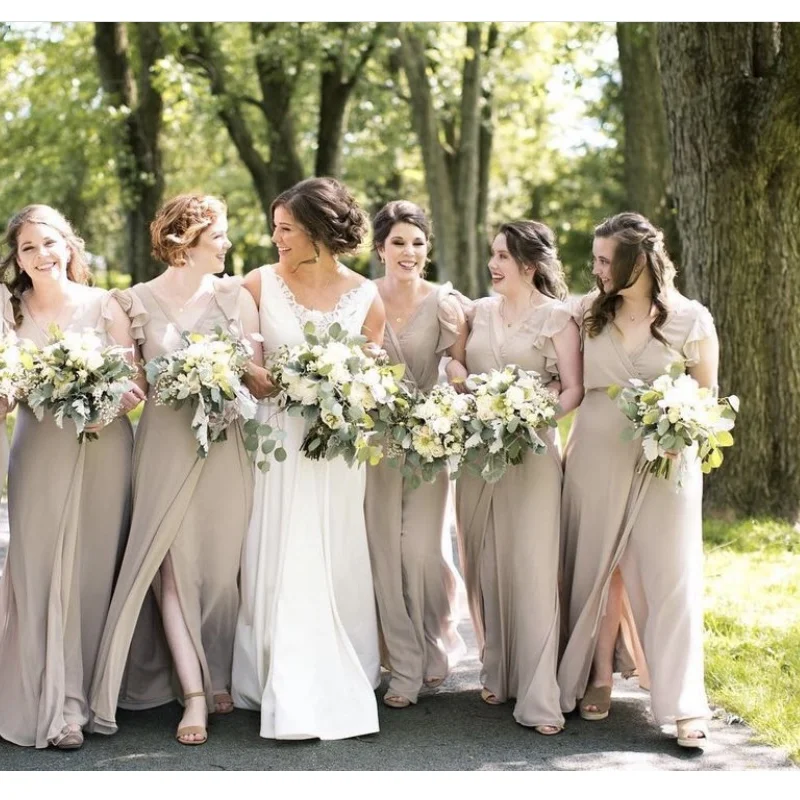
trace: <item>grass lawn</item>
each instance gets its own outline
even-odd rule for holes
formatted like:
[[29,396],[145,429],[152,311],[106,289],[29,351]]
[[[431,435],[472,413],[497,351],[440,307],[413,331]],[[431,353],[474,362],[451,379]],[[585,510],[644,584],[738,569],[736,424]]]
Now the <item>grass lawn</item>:
[[706,684],[712,700],[753,727],[762,741],[785,748],[796,762],[800,759],[800,533],[787,524],[768,520],[749,520],[731,523],[710,519],[703,525],[706,560],[705,622]]
[[[705,574],[705,627],[706,685],[712,702],[721,706],[729,713],[740,717],[755,730],[760,740],[787,749],[794,761],[800,761],[800,533],[788,524],[771,520],[744,520],[732,523],[708,518],[704,524]],[[566,440],[573,417],[572,413],[558,422],[563,444]]]

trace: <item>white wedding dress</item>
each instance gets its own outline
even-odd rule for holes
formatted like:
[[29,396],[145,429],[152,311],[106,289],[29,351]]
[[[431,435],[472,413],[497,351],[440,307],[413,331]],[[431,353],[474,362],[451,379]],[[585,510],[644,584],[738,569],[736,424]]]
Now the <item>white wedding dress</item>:
[[[261,711],[261,737],[280,739],[340,739],[379,731],[375,690],[380,680],[377,623],[363,508],[366,475],[364,467],[349,467],[342,459],[313,461],[299,451],[305,425],[302,418],[288,416],[269,401],[262,403],[258,417],[286,430],[284,463],[273,462],[267,474],[257,473],[252,517],[243,550],[241,573],[241,600],[234,645],[232,693],[236,707]],[[300,306],[272,266],[261,267],[260,327],[266,354],[283,344],[293,345],[303,343],[303,326],[310,321],[322,329],[337,321],[350,334],[359,334],[377,289],[369,280],[342,296],[333,311],[321,312]]]

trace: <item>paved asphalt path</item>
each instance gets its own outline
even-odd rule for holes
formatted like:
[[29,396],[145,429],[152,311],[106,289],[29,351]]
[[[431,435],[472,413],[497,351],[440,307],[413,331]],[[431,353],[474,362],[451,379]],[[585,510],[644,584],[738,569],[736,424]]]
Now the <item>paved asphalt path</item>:
[[[469,647],[468,654],[438,690],[423,693],[417,705],[398,711],[378,703],[381,733],[342,741],[277,742],[259,738],[259,714],[238,709],[229,715],[212,717],[207,744],[196,747],[182,746],[172,738],[181,714],[177,703],[144,712],[118,712],[119,732],[113,736],[89,736],[82,750],[68,752],[22,748],[0,740],[0,770],[466,770],[746,770],[797,770],[783,751],[755,742],[751,729],[717,709],[711,725],[711,740],[704,753],[684,750],[652,723],[647,712],[647,693],[637,688],[635,680],[617,680],[609,719],[601,722],[585,722],[576,714],[569,715],[564,733],[547,738],[515,723],[510,705],[491,707],[480,700],[479,668],[474,636],[467,620],[460,627]],[[8,537],[5,501],[0,509],[0,565],[4,558]],[[386,688],[386,679],[376,695],[379,700]]]

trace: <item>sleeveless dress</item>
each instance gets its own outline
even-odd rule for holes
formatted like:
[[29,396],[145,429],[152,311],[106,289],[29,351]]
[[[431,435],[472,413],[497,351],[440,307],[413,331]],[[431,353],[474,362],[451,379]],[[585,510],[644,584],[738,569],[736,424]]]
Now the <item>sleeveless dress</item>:
[[[399,469],[383,462],[367,468],[365,513],[381,632],[392,677],[387,691],[387,695],[400,695],[415,703],[424,679],[444,678],[467,649],[457,630],[458,618],[456,596],[459,578],[443,552],[444,548],[452,550],[445,517],[450,485],[447,472],[440,472],[435,481],[411,490]],[[421,302],[401,331],[397,332],[387,323],[384,344],[391,363],[405,363],[406,369],[404,380],[424,392],[429,392],[438,380],[439,360],[457,339],[457,313],[450,304],[456,304],[451,283],[446,283],[430,292]]]
[[[160,565],[170,554],[181,607],[200,665],[209,711],[214,710],[213,693],[226,691],[230,683],[233,636],[238,606],[237,577],[242,543],[252,507],[253,465],[246,452],[239,424],[229,427],[226,441],[212,443],[207,458],[199,458],[191,424],[194,408],[187,405],[180,409],[158,406],[151,398],[146,404],[137,429],[134,456],[133,514],[130,534],[103,637],[91,697],[94,731],[107,734],[116,732],[116,706],[132,710],[149,708],[179,699],[184,695],[173,666],[155,597],[160,596]],[[118,294],[132,321],[133,336],[139,341],[145,361],[183,346],[180,334],[183,328],[145,283]],[[245,292],[240,278],[226,277],[214,281],[214,296],[191,328],[192,332],[211,334],[218,326],[239,337],[243,335],[238,313],[240,293]]]
[[[114,578],[125,543],[130,515],[132,428],[127,417],[119,417],[100,431],[98,440],[79,443],[71,420],[60,429],[48,411],[39,423],[26,404],[19,403],[10,457],[8,484],[10,539],[7,563],[0,584],[0,737],[17,744],[45,748],[69,722],[84,726],[89,720],[88,698],[101,636],[111,600]],[[94,330],[108,345],[113,344],[109,334],[111,293],[93,287],[62,331]],[[16,333],[40,347],[46,345],[49,335],[38,326],[23,303],[24,318]],[[2,286],[5,325],[15,327],[8,291]]]
[[[256,477],[254,511],[244,546],[241,576],[241,602],[235,636],[232,696],[237,707],[261,711],[260,736],[277,739],[340,739],[379,731],[375,694],[380,678],[377,625],[363,508],[366,476],[364,467],[348,467],[342,459],[313,461],[300,452],[305,421],[279,411],[275,403],[267,401],[260,406],[259,417],[285,430],[286,461],[272,464],[269,472]],[[272,266],[263,266],[261,273],[260,324],[266,354],[284,344],[293,345],[303,343],[303,327],[309,320],[322,330],[337,321],[351,335],[359,334],[377,290],[369,280],[343,295],[330,313],[302,307]]]
[[[699,303],[676,294],[661,332],[669,346],[650,336],[637,351],[626,353],[620,331],[610,323],[595,338],[584,334],[584,397],[566,444],[562,516],[563,605],[568,636],[558,673],[562,709],[568,713],[584,695],[613,570],[619,565],[649,674],[652,713],[659,725],[685,718],[710,716],[703,677],[703,628],[702,475],[696,458],[689,462],[682,487],[676,491],[676,482],[637,472],[643,461],[641,440],[623,441],[620,434],[630,423],[606,392],[610,384],[624,385],[633,377],[650,383],[678,359],[693,367],[699,360],[699,342],[713,335],[715,329],[709,311]],[[581,326],[595,296],[593,292],[574,303],[575,319]]]
[[[482,664],[481,683],[502,702],[515,697],[514,719],[523,726],[564,726],[556,677],[559,640],[559,610],[558,585],[560,502],[562,474],[557,429],[549,429],[541,435],[548,445],[544,454],[526,453],[520,465],[511,466],[500,480],[493,484],[467,473],[457,480],[456,507],[461,558],[471,613],[478,640]],[[538,372],[545,385],[558,375],[556,353],[552,338],[571,322],[570,309],[555,299],[536,307],[510,330],[503,325],[499,312],[500,298],[493,297],[476,300],[471,331],[466,350],[467,371],[474,374],[513,365]]]

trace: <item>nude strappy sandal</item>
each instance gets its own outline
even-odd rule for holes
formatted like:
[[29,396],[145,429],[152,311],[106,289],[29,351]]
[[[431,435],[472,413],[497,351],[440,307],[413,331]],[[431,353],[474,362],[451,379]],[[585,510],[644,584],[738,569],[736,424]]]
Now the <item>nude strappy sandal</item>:
[[[207,726],[191,725],[177,728],[176,738],[180,744],[191,746],[204,744],[208,740]],[[184,701],[194,697],[205,697],[205,691],[198,691],[185,694]],[[202,735],[204,738],[194,741],[183,741],[181,737],[189,735]]]

